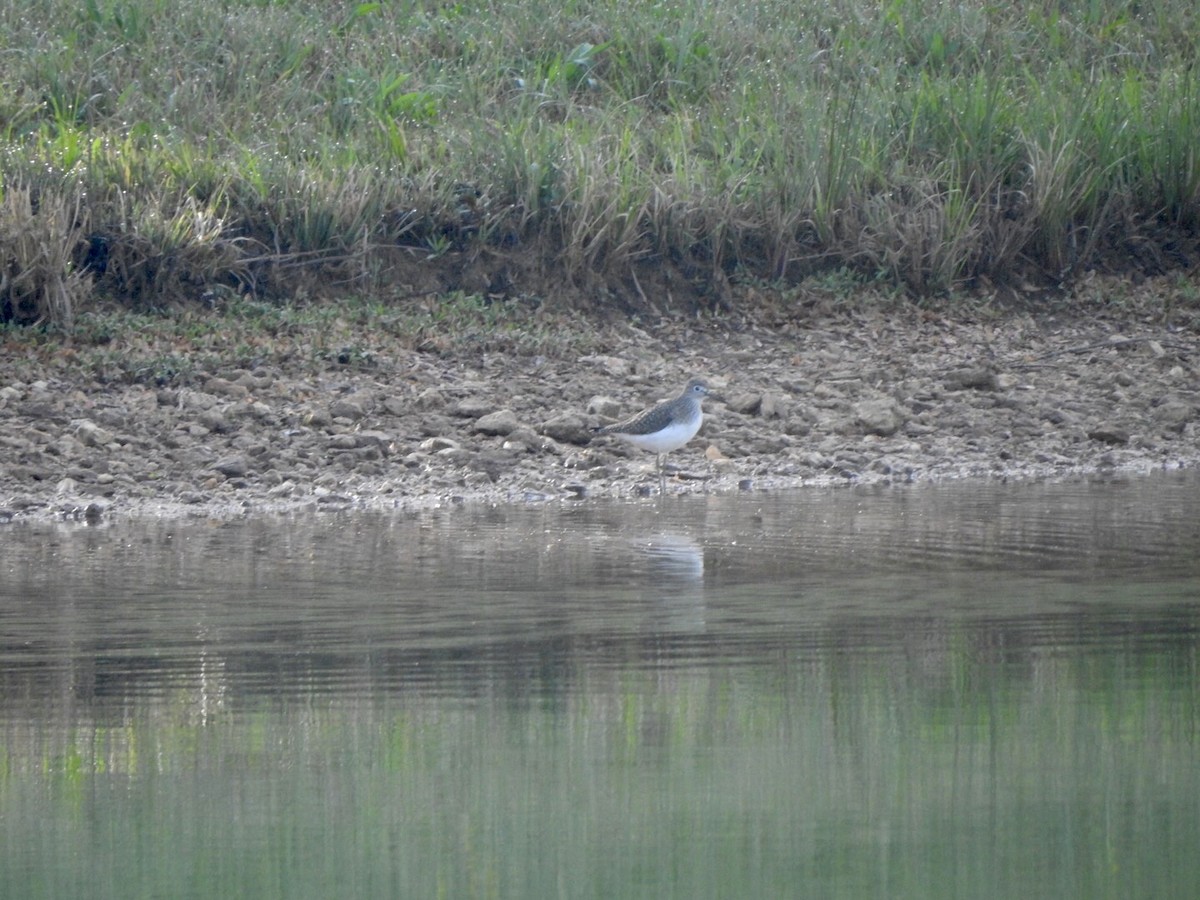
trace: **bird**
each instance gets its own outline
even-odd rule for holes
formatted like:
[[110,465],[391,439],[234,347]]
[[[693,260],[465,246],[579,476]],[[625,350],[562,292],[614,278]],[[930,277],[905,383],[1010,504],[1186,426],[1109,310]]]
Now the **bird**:
[[665,493],[664,455],[671,451],[683,447],[697,434],[702,422],[702,401],[710,392],[708,385],[702,378],[691,378],[676,398],[663,401],[624,420],[594,429],[595,435],[611,435],[624,439],[638,448],[654,452],[657,456],[657,465],[660,481],[660,493]]

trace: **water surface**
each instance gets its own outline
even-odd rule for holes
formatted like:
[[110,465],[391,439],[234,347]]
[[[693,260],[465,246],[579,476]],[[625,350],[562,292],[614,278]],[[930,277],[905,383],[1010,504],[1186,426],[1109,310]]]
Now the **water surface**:
[[7,527],[0,593],[0,897],[969,897],[1189,897],[1200,880],[1200,665],[1200,477],[1168,475],[1135,479],[826,490],[611,504],[201,521]]

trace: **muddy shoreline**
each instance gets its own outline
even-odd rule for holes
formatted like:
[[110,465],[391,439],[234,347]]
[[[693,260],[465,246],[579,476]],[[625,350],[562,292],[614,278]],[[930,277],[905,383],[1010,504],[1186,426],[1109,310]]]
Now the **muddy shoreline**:
[[1033,478],[1097,472],[1136,473],[1200,465],[1200,335],[1141,316],[1013,313],[1001,316],[904,315],[856,310],[729,326],[675,320],[648,327],[607,325],[599,351],[568,359],[506,353],[428,353],[396,346],[370,367],[265,362],[250,367],[215,363],[182,386],[101,382],[56,358],[13,359],[0,393],[0,521],[64,519],[97,522],[132,516],[227,516],[348,509],[415,509],[462,503],[546,503],[657,496],[654,456],[609,438],[590,440],[592,428],[674,393],[693,374],[707,378],[715,389],[699,436],[670,456],[669,494],[774,490],[817,485],[866,484],[966,478]]

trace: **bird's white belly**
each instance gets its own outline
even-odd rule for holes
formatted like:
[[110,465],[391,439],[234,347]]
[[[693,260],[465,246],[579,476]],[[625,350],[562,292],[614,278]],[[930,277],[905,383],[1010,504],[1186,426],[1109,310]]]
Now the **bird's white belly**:
[[696,416],[694,420],[690,421],[674,423],[659,431],[648,434],[620,434],[619,436],[628,441],[638,448],[657,453],[665,453],[681,447],[693,438],[700,428],[701,422],[701,416]]

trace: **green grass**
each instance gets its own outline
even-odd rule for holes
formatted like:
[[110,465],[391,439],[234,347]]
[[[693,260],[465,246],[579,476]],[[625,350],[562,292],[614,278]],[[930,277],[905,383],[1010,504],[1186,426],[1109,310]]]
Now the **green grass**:
[[[977,281],[1067,283],[1095,266],[1145,265],[1145,247],[1162,247],[1200,225],[1200,166],[1194,141],[1200,119],[1200,15],[1189,0],[1022,4],[745,0],[644,3],[636,0],[355,3],[314,4],[265,0],[183,4],[152,0],[19,0],[0,9],[0,178],[1,318],[69,326],[97,294],[143,309],[201,297],[218,286],[263,297],[324,296],[370,291],[395,301],[428,290],[484,292],[463,279],[465,270],[491,293],[602,297],[663,291],[667,271],[680,283],[707,284],[734,274],[790,282],[824,271],[847,269],[922,296],[959,290]],[[1178,264],[1160,251],[1156,266]]]

